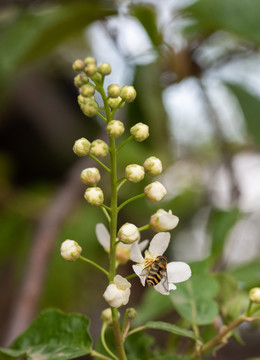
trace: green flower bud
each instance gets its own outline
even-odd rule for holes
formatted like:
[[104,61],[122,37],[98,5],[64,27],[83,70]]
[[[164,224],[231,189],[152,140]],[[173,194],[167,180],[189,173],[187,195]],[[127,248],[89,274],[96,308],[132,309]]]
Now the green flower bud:
[[93,167],[94,168],[87,168],[82,171],[80,176],[81,180],[84,185],[93,186],[100,181],[100,177],[101,178],[99,170],[97,168]]
[[137,124],[130,128],[130,132],[134,137],[135,140],[139,142],[141,142],[145,140],[149,137],[149,127],[145,124],[141,123],[137,123]]
[[95,64],[96,66],[96,59],[92,57],[88,57],[84,59],[84,63],[86,67],[88,64]]
[[[122,100],[120,96],[116,98],[108,98],[108,100],[107,100],[109,105],[111,109],[113,109],[117,107],[121,101]],[[125,103],[122,103],[120,106],[120,108],[124,106]]]
[[65,260],[72,262],[76,261],[79,257],[81,253],[82,249],[76,241],[68,239],[63,242],[60,249],[61,255]]
[[79,72],[84,70],[84,62],[80,59],[76,59],[78,60],[75,60],[72,66],[74,71],[75,71]]
[[89,80],[87,76],[84,74],[79,74],[75,76],[74,81],[74,85],[79,88],[80,87],[85,84],[87,84]]
[[136,91],[133,86],[124,86],[121,91],[121,93],[120,95],[123,100],[129,103],[134,101],[134,100],[136,96]]
[[91,84],[85,84],[81,86],[80,90],[80,94],[85,97],[90,97],[94,95],[95,91],[95,87]]
[[110,64],[106,63],[101,63],[99,67],[98,66],[98,71],[104,76],[109,75],[111,72],[111,68]]
[[112,98],[116,98],[120,96],[121,91],[121,87],[119,85],[115,84],[110,84],[112,85],[109,85],[107,89],[108,97]]
[[91,63],[87,65],[85,69],[86,74],[91,77],[92,76],[97,72],[97,66],[93,63]]
[[156,156],[152,156],[148,158],[147,158],[144,163],[143,165],[145,170],[148,174],[152,176],[156,176],[160,174],[161,174],[162,170],[162,164],[160,159],[155,157]]
[[84,114],[89,117],[92,117],[97,114],[98,110],[98,105],[95,100],[91,100],[87,102],[86,103],[81,105],[81,109]]
[[135,319],[137,315],[137,311],[133,308],[128,308],[127,311],[127,315],[130,320],[131,320]]
[[108,145],[102,140],[98,139],[94,141],[93,141],[90,148],[90,153],[95,156],[98,157],[105,157],[108,153],[109,149]]
[[124,125],[121,121],[117,120],[113,120],[108,123],[107,127],[106,131],[107,130],[108,135],[116,138],[121,136],[123,133],[125,129],[124,130]]
[[97,72],[90,78],[96,83],[101,83],[102,81],[102,77],[101,73]]
[[142,166],[135,164],[131,164],[127,166],[126,165],[125,172],[125,178],[130,181],[136,183],[140,182],[144,178],[144,174],[145,174],[143,166]]
[[87,188],[84,195],[85,200],[90,204],[94,206],[100,206],[103,204],[104,200],[104,195],[102,190],[98,187],[89,187],[91,188]]
[[[111,308],[106,308],[108,309],[103,310],[101,314],[101,320],[105,323],[107,323],[107,325],[112,325],[113,323],[112,313]],[[118,310],[116,309],[118,316],[119,319],[120,315],[120,314]]]
[[250,301],[256,303],[260,303],[260,287],[254,287],[256,288],[252,288],[249,293],[249,297]]
[[90,150],[91,143],[85,138],[82,138],[75,141],[73,148],[74,153],[78,156],[81,157],[88,155],[88,154]]

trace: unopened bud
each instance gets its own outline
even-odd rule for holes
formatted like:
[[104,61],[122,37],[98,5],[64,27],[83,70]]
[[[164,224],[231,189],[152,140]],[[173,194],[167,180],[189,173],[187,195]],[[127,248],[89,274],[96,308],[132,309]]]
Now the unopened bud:
[[81,72],[79,71],[83,71],[84,67],[84,62],[80,59],[76,59],[78,60],[75,60],[72,66],[74,71]]
[[71,262],[76,261],[79,257],[81,253],[82,249],[76,241],[72,240],[65,240],[62,244],[60,249],[61,255],[64,259]]
[[88,83],[89,79],[88,78],[85,74],[77,74],[74,78],[74,85],[79,88],[83,85]]
[[90,100],[85,102],[87,103],[80,105],[81,109],[84,114],[89,117],[92,117],[97,114],[98,110],[98,105],[96,101],[94,100],[88,99]]
[[95,91],[95,87],[91,84],[85,84],[80,87],[80,94],[85,97],[90,97],[94,95]]
[[128,308],[127,311],[127,315],[130,320],[131,320],[135,319],[137,315],[137,311],[133,308]]
[[134,100],[136,96],[136,91],[133,86],[124,86],[121,91],[121,93],[120,95],[123,100],[129,103],[134,101]]
[[168,231],[173,229],[177,226],[179,222],[179,218],[177,216],[173,215],[171,210],[168,212],[162,209],[158,209],[156,213],[151,216],[150,221],[151,228],[155,231],[158,232]]
[[147,158],[144,163],[143,165],[145,170],[148,174],[152,176],[156,176],[160,174],[161,174],[162,170],[162,164],[160,159],[155,157],[156,156],[152,156],[148,158]]
[[140,239],[140,234],[138,229],[134,224],[128,223],[124,223],[126,224],[122,225],[118,232],[118,237],[121,242],[125,244],[131,244]]
[[92,76],[97,72],[97,66],[93,63],[91,63],[87,65],[85,69],[86,74],[91,77]]
[[88,155],[88,154],[90,150],[91,143],[86,139],[84,138],[82,138],[75,141],[73,148],[74,153],[78,156],[81,157]]
[[84,195],[86,201],[90,204],[94,206],[99,206],[103,204],[104,200],[104,195],[102,190],[98,187],[89,187],[91,188],[87,188]]
[[136,183],[140,182],[144,178],[144,174],[145,174],[143,166],[142,166],[135,164],[131,164],[125,167],[125,178],[129,181]]
[[84,63],[86,67],[88,65],[91,64],[95,64],[96,66],[96,59],[92,57],[88,57],[84,59]]
[[101,177],[100,174],[99,170],[97,168],[93,167],[94,168],[87,168],[82,171],[80,176],[81,180],[84,185],[92,186],[99,182]]
[[165,196],[167,192],[164,186],[158,181],[157,181],[148,185],[144,188],[144,192],[149,201],[153,202],[157,202],[163,199]]
[[249,297],[250,301],[256,303],[260,303],[260,288],[258,287],[254,287],[256,288],[252,288],[249,293]]
[[112,98],[116,98],[120,96],[121,91],[121,87],[119,85],[115,84],[110,84],[112,85],[109,85],[107,89],[108,97]]
[[133,136],[136,141],[141,142],[145,140],[149,137],[149,127],[145,124],[141,123],[137,123],[137,124],[130,128],[130,132]]
[[[120,96],[116,98],[108,98],[108,100],[107,100],[110,107],[112,109],[116,108],[120,103],[122,99]],[[125,103],[124,102],[119,106],[122,107],[123,107]]]
[[107,130],[108,135],[116,138],[121,136],[123,133],[125,129],[124,130],[124,125],[121,121],[117,120],[113,120],[108,123],[107,127],[106,131]]
[[99,67],[98,68],[99,73],[101,73],[101,75],[105,76],[110,74],[111,72],[111,68],[110,64],[106,63],[101,63]]
[[102,77],[101,73],[99,73],[98,71],[94,73],[91,77],[92,80],[96,83],[101,83],[102,81]]
[[[103,310],[101,314],[101,320],[105,323],[107,323],[107,325],[112,325],[113,321],[111,308],[106,308],[108,309]],[[116,310],[118,314],[118,319],[120,316],[120,314],[118,310]]]
[[98,139],[91,143],[90,152],[93,155],[97,157],[105,157],[108,153],[109,149],[108,145],[102,140]]

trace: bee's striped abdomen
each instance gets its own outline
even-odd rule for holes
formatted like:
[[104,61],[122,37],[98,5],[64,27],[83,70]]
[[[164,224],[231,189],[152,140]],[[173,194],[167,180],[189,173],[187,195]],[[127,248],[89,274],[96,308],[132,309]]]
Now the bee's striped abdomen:
[[162,279],[166,272],[167,261],[166,258],[162,257],[163,256],[158,256],[151,266],[148,273],[145,281],[145,285],[148,286],[154,286],[158,284]]

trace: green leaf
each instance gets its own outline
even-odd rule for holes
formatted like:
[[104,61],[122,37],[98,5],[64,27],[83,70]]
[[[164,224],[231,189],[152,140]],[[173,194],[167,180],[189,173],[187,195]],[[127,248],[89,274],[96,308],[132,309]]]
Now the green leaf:
[[244,88],[236,84],[226,83],[225,84],[232,92],[238,100],[244,115],[248,131],[254,140],[256,145],[260,148],[260,123],[259,119],[260,107],[260,99],[256,96],[250,93]]
[[146,4],[142,3],[140,4],[132,4],[130,8],[132,15],[136,17],[142,25],[146,31],[151,41],[155,47],[157,47],[161,44],[162,40],[162,37],[157,28],[156,9],[152,4]]
[[242,297],[240,296],[240,292],[238,288],[238,283],[233,277],[228,274],[223,273],[215,274],[215,278],[218,282],[221,290],[217,296],[216,300],[219,305],[221,314],[224,320],[228,323],[237,318],[241,312],[242,301]]
[[65,360],[73,359],[77,357],[89,354],[92,348],[92,342],[88,332],[89,323],[89,319],[79,314],[67,314],[55,309],[49,309],[42,312],[26,331],[16,339],[9,349],[0,349],[0,355],[7,356],[10,356],[2,358],[8,360],[20,356],[24,356],[30,360],[36,359],[47,360]]
[[197,338],[195,334],[191,331],[188,330],[169,323],[160,321],[150,321],[145,324],[146,329],[147,328],[161,330],[163,330],[177,335],[186,337],[190,338],[194,340],[197,340]]
[[192,357],[192,358],[188,356],[174,355],[163,355],[165,356],[161,356],[157,357],[157,356],[152,358],[152,360],[199,360],[199,359]]
[[125,346],[127,357],[128,360],[134,360],[138,359],[147,360],[151,360],[153,357],[154,352],[155,353],[155,338],[143,332],[138,332],[126,338]]
[[245,0],[241,1],[233,0],[200,0],[184,9],[183,13],[186,15],[190,15],[196,20],[196,24],[192,26],[193,34],[196,31],[205,35],[210,34],[220,29],[225,30],[238,36],[260,45],[260,24],[259,20],[260,6],[260,2],[253,0]]
[[260,260],[254,260],[254,261],[241,265],[235,268],[230,269],[229,272],[239,283],[240,286],[244,289],[248,290],[253,287],[258,286],[259,286],[260,282]]
[[189,280],[181,284],[177,284],[177,290],[173,292],[170,296],[173,303],[176,309],[182,317],[189,321],[198,325],[204,325],[212,323],[218,314],[218,304],[212,299],[217,295],[219,287],[217,282],[212,276],[203,274],[200,275],[198,274],[192,276]]
[[225,211],[214,209],[211,213],[209,221],[209,233],[211,234],[212,242],[212,255],[220,255],[228,235],[233,226],[235,225],[239,217],[240,213],[239,209],[235,208],[228,211]]

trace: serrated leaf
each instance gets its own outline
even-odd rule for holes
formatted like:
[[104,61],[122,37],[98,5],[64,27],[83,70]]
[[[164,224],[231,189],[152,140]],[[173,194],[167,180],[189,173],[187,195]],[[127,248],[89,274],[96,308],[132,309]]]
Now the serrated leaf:
[[177,335],[186,337],[190,338],[194,340],[197,340],[197,338],[195,334],[193,332],[170,323],[159,321],[150,321],[144,325],[146,326],[144,327],[152,329],[163,330]]
[[247,263],[231,269],[229,269],[229,273],[238,281],[240,286],[247,290],[260,284],[260,260],[254,260],[254,261]]
[[239,217],[240,213],[239,209],[235,208],[228,211],[214,209],[211,213],[209,221],[209,232],[211,235],[212,241],[212,245],[211,250],[213,255],[219,255],[222,251],[224,245],[227,238],[227,236],[232,228],[236,223]]
[[203,274],[203,275],[196,274],[192,276],[189,280],[181,284],[178,284],[177,290],[173,291],[170,297],[175,307],[179,314],[191,323],[195,323],[199,325],[204,325],[212,323],[218,314],[218,304],[212,299],[217,295],[219,287],[217,282],[212,276]]
[[260,45],[260,24],[259,20],[260,8],[260,2],[253,0],[246,0],[242,1],[232,0],[200,0],[182,10],[184,14],[189,15],[196,20],[196,24],[192,26],[194,32],[196,31],[206,35],[210,34],[220,29],[228,31],[242,38],[246,39]]
[[236,84],[228,83],[226,81],[225,85],[229,88],[238,100],[244,115],[248,131],[250,135],[254,140],[256,145],[260,148],[260,123],[259,119],[260,107],[260,99],[256,96],[250,93],[244,88]]
[[76,358],[90,353],[92,346],[92,341],[88,332],[89,323],[89,319],[82,315],[78,314],[66,314],[59,310],[53,309],[49,309],[42,312],[24,333],[19,336],[10,347],[9,349],[0,349],[0,355],[7,356],[10,356],[2,359],[8,360],[20,356],[24,356],[30,360],[40,359],[43,360],[67,360]]

